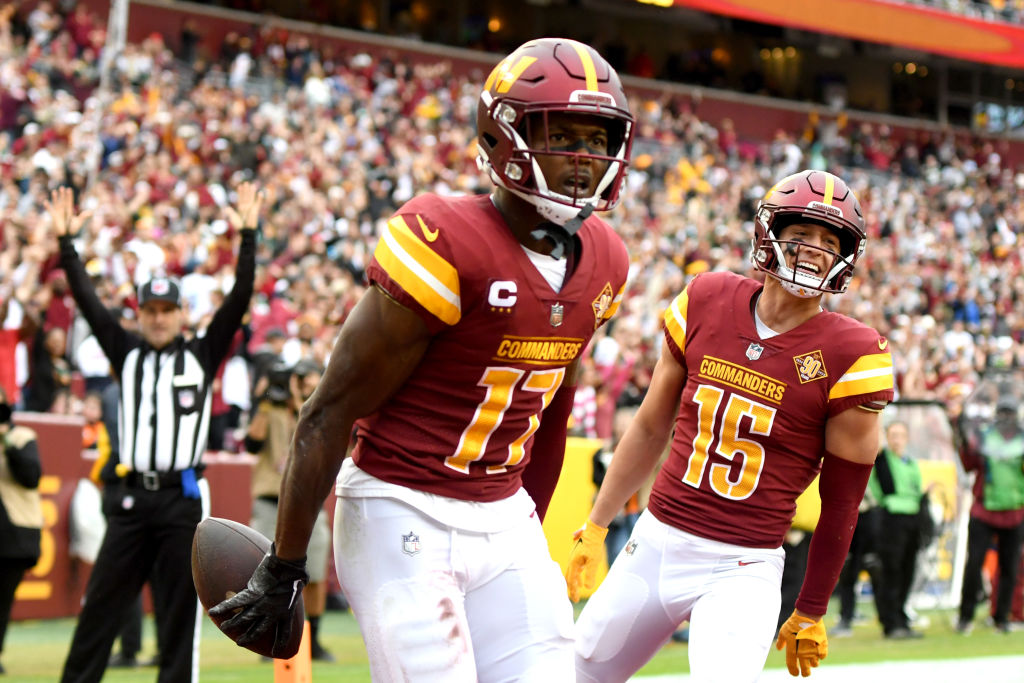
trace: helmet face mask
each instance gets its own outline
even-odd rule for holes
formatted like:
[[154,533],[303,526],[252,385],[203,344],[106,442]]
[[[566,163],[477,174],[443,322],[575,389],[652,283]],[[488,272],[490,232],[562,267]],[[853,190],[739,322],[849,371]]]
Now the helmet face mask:
[[[753,240],[752,261],[756,268],[776,278],[788,292],[798,297],[809,298],[825,293],[845,293],[852,277],[855,265],[865,249],[866,236],[863,217],[858,200],[843,180],[829,173],[821,171],[805,171],[784,178],[771,189],[760,202],[755,217],[755,234]],[[823,225],[839,238],[839,251],[812,245],[799,240],[780,240],[784,228],[797,223]],[[820,276],[794,267],[805,250],[824,252],[827,264]],[[793,254],[793,268],[787,262],[787,254]]]
[[[498,64],[487,79],[478,104],[478,165],[489,173],[492,181],[534,205],[544,219],[563,226],[589,205],[593,210],[604,211],[612,209],[618,202],[632,144],[633,121],[618,75],[597,52],[582,43],[564,39],[541,39],[526,43]],[[607,149],[598,151],[580,144],[560,149],[530,143],[549,139],[548,132],[554,113],[580,115],[579,120],[604,125],[607,136]],[[576,169],[577,187],[585,185],[590,173],[598,174],[594,192],[584,197],[559,191],[556,179],[544,177],[539,160],[556,156],[571,157]],[[581,164],[585,159],[590,169],[581,177]]]

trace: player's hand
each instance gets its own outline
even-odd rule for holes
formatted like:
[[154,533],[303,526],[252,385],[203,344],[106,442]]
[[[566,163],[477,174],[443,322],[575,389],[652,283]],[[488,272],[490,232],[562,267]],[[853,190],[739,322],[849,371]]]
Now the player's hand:
[[787,668],[792,676],[800,675],[804,677],[810,676],[811,672],[828,653],[828,643],[824,624],[821,618],[815,619],[801,616],[795,611],[780,628],[775,648],[781,650],[785,647]]
[[209,615],[216,617],[235,615],[221,623],[220,628],[242,647],[257,640],[271,629],[276,630],[272,655],[292,656],[284,651],[291,638],[292,610],[296,608],[303,588],[309,581],[304,559],[300,562],[290,562],[277,557],[272,546],[270,551],[259,564],[249,580],[246,589],[209,609]]
[[255,229],[258,224],[260,212],[265,196],[262,191],[257,191],[256,183],[244,182],[237,188],[237,210],[229,205],[226,209],[226,214],[231,225],[236,229]]
[[585,525],[574,534],[575,543],[572,549],[565,575],[570,599],[574,602],[578,602],[581,592],[592,589],[595,584],[598,565],[604,553],[604,541],[609,529],[600,526],[588,520]]
[[75,215],[74,210],[74,197],[72,188],[65,186],[52,190],[50,201],[44,201],[44,205],[51,217],[55,235],[59,237],[68,234],[73,235],[77,233],[92,214],[91,210]]

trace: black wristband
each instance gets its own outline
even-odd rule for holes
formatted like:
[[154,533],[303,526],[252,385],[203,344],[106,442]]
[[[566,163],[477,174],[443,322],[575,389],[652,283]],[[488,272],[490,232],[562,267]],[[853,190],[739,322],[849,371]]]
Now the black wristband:
[[306,557],[304,556],[301,560],[297,561],[284,560],[276,555],[276,545],[272,543],[270,551],[266,559],[266,568],[273,576],[279,580],[289,580],[300,579],[305,583],[309,583],[309,577],[306,568]]

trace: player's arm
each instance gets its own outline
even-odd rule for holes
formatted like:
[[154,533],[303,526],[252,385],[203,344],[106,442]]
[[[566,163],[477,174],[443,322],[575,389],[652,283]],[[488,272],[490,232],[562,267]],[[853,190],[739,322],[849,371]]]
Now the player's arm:
[[430,342],[431,334],[420,316],[398,303],[375,285],[368,290],[343,326],[322,379],[313,395],[302,407],[281,487],[275,542],[276,553],[281,558],[295,560],[303,558],[315,519],[334,482],[349,444],[354,421],[375,412],[403,384],[420,362]]
[[354,421],[377,410],[406,380],[423,356],[431,337],[424,320],[374,286],[363,296],[344,325],[319,386],[301,411],[280,491],[278,518],[274,543],[251,577],[245,590],[209,609],[212,618],[228,617],[219,627],[242,647],[256,641],[271,628],[275,631],[274,649],[284,657],[291,657],[290,617],[303,586],[309,581],[305,568],[305,556],[313,524],[336,477],[347,448]]
[[821,514],[811,540],[805,578],[793,613],[779,629],[776,649],[785,649],[787,667],[791,675],[809,676],[811,672],[828,653],[828,642],[822,618],[846,557],[857,519],[857,514],[879,445],[879,411],[854,407],[836,414],[826,422],[825,444],[826,448],[819,480]]
[[825,442],[826,452],[823,459],[819,488],[822,503],[821,514],[811,542],[805,579],[796,606],[799,614],[817,618],[823,615],[846,557],[857,519],[858,508],[863,496],[879,446],[880,413],[853,407],[839,413],[829,419],[826,425]]
[[659,460],[669,440],[686,378],[685,370],[675,359],[664,343],[662,352],[653,373],[649,389],[642,403],[616,448],[589,518],[591,522],[606,528],[634,493],[646,482]]
[[535,503],[538,517],[543,522],[549,504],[558,481],[564,459],[568,420],[571,413],[579,375],[580,356],[567,367],[564,381],[551,402],[543,412],[540,426],[535,435],[529,459],[522,473],[522,486],[529,494]]
[[608,526],[630,498],[650,476],[668,442],[686,379],[685,369],[675,360],[666,342],[654,371],[649,389],[640,407],[617,446],[587,522],[576,534],[565,575],[570,599],[577,602],[583,591],[588,590],[595,584],[597,565],[603,555],[603,543]]

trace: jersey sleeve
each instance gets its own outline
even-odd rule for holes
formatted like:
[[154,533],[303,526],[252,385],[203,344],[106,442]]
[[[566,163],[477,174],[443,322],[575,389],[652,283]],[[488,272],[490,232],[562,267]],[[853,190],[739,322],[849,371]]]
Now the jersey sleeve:
[[690,293],[696,278],[687,285],[687,286],[672,302],[663,314],[663,326],[666,343],[675,360],[685,367],[685,355],[688,307]]
[[447,231],[443,230],[422,213],[400,211],[389,220],[383,230],[367,272],[370,282],[379,286],[394,299],[419,315],[433,332],[458,323],[462,315],[459,274],[447,238]]
[[828,395],[829,415],[833,416],[851,407],[858,406],[867,410],[880,411],[894,398],[894,381],[892,357],[887,340],[872,329],[865,327],[855,335],[856,343],[851,343],[850,347],[855,350],[851,357],[852,361],[845,371],[831,387]]

